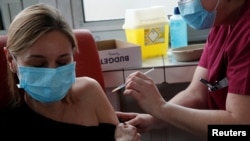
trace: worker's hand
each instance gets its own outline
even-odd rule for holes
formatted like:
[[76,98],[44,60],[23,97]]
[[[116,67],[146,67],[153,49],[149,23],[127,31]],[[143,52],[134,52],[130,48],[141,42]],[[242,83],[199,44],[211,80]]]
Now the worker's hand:
[[133,126],[128,124],[122,123],[121,123],[117,125],[115,133],[115,137],[116,141],[139,141],[141,140],[141,136],[139,132],[138,134],[136,127]]

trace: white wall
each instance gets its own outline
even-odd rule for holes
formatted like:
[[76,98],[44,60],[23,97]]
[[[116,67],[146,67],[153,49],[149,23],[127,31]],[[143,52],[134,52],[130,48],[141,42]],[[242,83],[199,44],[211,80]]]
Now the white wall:
[[179,0],[83,0],[84,10],[85,16],[85,20],[88,21],[108,20],[115,19],[122,19],[124,18],[125,10],[128,9],[132,9],[149,7],[159,5],[165,6],[166,8],[166,15],[172,14],[173,12],[174,7],[177,6],[177,1]]

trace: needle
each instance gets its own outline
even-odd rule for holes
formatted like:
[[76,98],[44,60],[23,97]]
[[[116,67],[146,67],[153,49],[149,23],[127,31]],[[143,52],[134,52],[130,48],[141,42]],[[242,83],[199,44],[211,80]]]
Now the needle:
[[[127,85],[125,83],[120,85],[119,86],[112,90],[112,92],[116,92],[116,91],[125,87]],[[151,69],[147,71],[144,73],[145,75],[149,73],[155,69],[153,68],[151,68]]]

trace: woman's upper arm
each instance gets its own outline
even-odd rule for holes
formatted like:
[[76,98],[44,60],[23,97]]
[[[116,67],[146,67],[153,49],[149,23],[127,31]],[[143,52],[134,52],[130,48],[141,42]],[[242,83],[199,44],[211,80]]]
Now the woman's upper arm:
[[95,88],[93,88],[96,96],[97,96],[95,101],[92,101],[96,103],[96,105],[95,103],[98,118],[99,122],[109,123],[117,125],[119,122],[118,117],[117,117],[113,106],[109,100],[106,94],[103,90],[101,86],[96,82],[93,82]]
[[[76,92],[77,96],[78,97],[82,99],[83,104],[82,104],[86,110],[90,110],[95,114],[95,118],[97,118],[98,122],[101,123],[108,123],[116,125],[119,123],[118,117],[117,117],[114,109],[108,98],[105,93],[101,86],[97,81],[92,78],[86,77],[79,77],[78,80],[77,86],[78,92]],[[84,94],[84,95],[82,94],[83,92]]]

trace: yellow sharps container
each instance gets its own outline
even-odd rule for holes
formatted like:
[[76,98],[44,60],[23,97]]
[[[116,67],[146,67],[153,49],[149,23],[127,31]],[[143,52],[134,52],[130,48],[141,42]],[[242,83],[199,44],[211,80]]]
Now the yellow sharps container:
[[163,55],[166,55],[168,50],[169,44],[169,24],[166,12],[166,8],[163,6],[152,6],[154,7],[135,9],[127,9],[125,15],[125,21],[123,27],[125,31],[127,41],[133,43],[137,44],[141,46],[142,56],[143,60],[147,58]]

